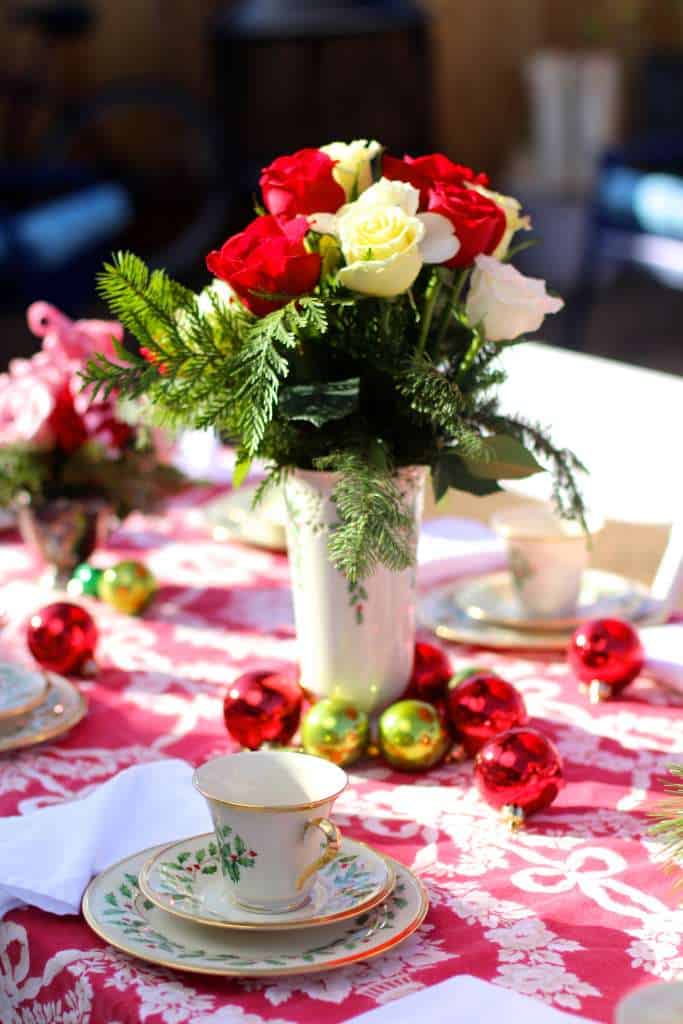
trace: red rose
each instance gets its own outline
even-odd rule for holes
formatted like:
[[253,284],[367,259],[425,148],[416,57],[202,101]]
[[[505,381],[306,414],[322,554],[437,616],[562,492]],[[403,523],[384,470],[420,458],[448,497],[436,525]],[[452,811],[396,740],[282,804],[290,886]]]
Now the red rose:
[[82,418],[75,410],[73,397],[70,382],[66,380],[55,396],[55,405],[48,422],[56,442],[57,447],[69,455],[83,445],[87,439],[87,431]]
[[488,176],[482,173],[476,174],[470,167],[453,163],[448,157],[439,153],[436,153],[414,158],[406,154],[402,160],[386,155],[383,158],[382,174],[388,179],[408,182],[421,191],[421,207],[427,208],[430,190],[438,184],[445,183],[462,186],[466,182],[486,186],[489,182]]
[[446,217],[452,223],[456,235],[460,242],[460,248],[453,258],[444,265],[451,267],[470,267],[477,255],[493,253],[506,230],[506,218],[504,210],[489,198],[470,188],[446,184],[437,184],[429,193],[428,210]]
[[118,457],[133,437],[133,431],[130,425],[116,418],[114,401],[110,399],[102,402],[97,402],[89,406],[83,417],[84,426],[87,433],[87,439],[101,445],[106,451],[110,457]]
[[297,217],[289,221],[273,216],[263,216],[256,219],[242,232],[229,239],[220,250],[209,253],[206,260],[207,267],[212,274],[228,283],[246,306],[257,316],[262,316],[286,304],[288,298],[266,299],[253,292],[275,293],[296,296],[312,291],[318,282],[321,270],[320,254],[307,252],[303,241],[309,228],[305,217]]
[[279,157],[262,171],[260,182],[265,207],[273,215],[289,217],[320,212],[335,212],[347,201],[344,189],[333,178],[333,170],[335,163],[328,155],[317,149],[303,149],[291,155]]

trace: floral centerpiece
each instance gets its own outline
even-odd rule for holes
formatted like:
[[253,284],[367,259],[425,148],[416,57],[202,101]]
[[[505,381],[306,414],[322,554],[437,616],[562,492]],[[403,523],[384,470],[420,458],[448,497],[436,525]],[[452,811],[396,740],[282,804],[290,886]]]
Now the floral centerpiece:
[[89,320],[72,321],[47,303],[39,302],[28,308],[28,325],[41,340],[41,348],[29,359],[12,359],[8,372],[0,375],[0,506],[15,506],[24,539],[38,549],[55,571],[58,581],[63,583],[77,563],[88,557],[105,532],[111,511],[123,516],[133,509],[147,509],[180,486],[182,476],[160,460],[153,432],[142,426],[130,407],[127,414],[117,407],[115,391],[94,400],[90,389],[83,389],[82,372],[95,352],[106,358],[115,358],[115,344],[123,341],[123,328],[119,323]]
[[498,481],[551,469],[560,512],[580,518],[584,512],[573,474],[580,465],[570,452],[557,449],[537,425],[500,413],[495,393],[505,374],[496,360],[507,345],[519,343],[563,303],[547,293],[544,281],[525,277],[511,265],[516,234],[531,227],[516,200],[489,190],[488,178],[439,154],[399,159],[384,153],[379,143],[361,140],[304,150],[276,159],[261,175],[262,204],[251,224],[206,258],[215,280],[199,297],[129,254],[119,254],[101,275],[100,288],[114,312],[142,343],[140,356],[118,351],[118,363],[100,354],[90,364],[87,379],[102,394],[113,387],[130,396],[147,395],[161,422],[216,428],[233,439],[239,451],[234,483],[239,484],[256,456],[269,464],[267,482],[284,481],[303,685],[351,697],[368,709],[388,703],[402,692],[409,675],[414,631],[414,569],[422,484],[428,467],[437,499],[451,487],[483,495],[500,489]]

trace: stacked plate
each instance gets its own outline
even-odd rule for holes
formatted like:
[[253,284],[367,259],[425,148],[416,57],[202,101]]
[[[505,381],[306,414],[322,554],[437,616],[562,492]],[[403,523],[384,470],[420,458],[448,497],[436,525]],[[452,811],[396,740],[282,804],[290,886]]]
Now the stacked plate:
[[52,673],[35,671],[14,663],[0,662],[0,753],[8,752],[56,738],[71,729],[86,713],[87,705],[84,697],[69,681]]
[[319,873],[306,905],[288,913],[259,913],[243,909],[231,900],[221,872],[219,851],[212,833],[147,850],[125,859],[94,878],[83,897],[83,913],[90,927],[110,945],[152,963],[198,973],[231,976],[271,976],[327,970],[387,952],[411,935],[423,921],[429,905],[425,889],[412,872],[391,858],[384,857],[364,844],[344,837],[341,853]]
[[285,524],[286,514],[283,489],[277,486],[267,490],[260,503],[254,509],[253,504],[257,486],[247,485],[207,504],[204,509],[205,518],[211,528],[214,539],[218,541],[235,540],[245,544],[277,551],[285,551],[287,547]]
[[657,620],[658,608],[644,585],[620,575],[590,568],[584,574],[581,590],[574,615],[561,618],[540,618],[527,616],[518,600],[511,575],[508,571],[492,573],[445,586],[426,595],[419,606],[421,623],[445,640],[494,648],[515,648],[553,650],[565,648],[575,627],[588,619],[602,617],[619,617],[643,626]]

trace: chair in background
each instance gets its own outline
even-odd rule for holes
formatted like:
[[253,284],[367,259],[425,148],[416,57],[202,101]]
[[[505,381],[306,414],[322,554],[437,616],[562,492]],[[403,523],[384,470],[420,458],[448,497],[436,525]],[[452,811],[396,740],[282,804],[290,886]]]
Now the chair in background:
[[635,264],[647,270],[668,286],[683,289],[683,54],[657,53],[645,59],[636,94],[634,128],[631,139],[606,153],[601,162],[587,216],[583,253],[575,292],[570,304],[571,314],[565,321],[568,347],[584,348],[590,315],[600,288],[625,263]]

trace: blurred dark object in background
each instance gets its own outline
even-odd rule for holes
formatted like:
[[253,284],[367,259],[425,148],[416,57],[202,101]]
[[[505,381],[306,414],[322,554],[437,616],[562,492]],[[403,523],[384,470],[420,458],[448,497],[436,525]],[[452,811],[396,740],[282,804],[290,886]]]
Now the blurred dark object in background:
[[254,192],[261,166],[281,154],[335,140],[378,139],[395,153],[431,151],[432,147],[432,64],[427,17],[419,5],[408,0],[242,0],[216,13],[211,28],[218,105],[225,130],[226,166],[235,168],[241,187]]
[[638,103],[634,104],[633,133],[628,141],[607,151],[600,164],[595,188],[587,209],[587,224],[578,280],[570,304],[570,314],[566,319],[567,343],[576,348],[585,348],[587,328],[599,290],[614,279],[619,268],[629,263],[642,267],[667,286],[683,289],[683,54],[651,53],[644,59],[637,86]]
[[209,109],[176,83],[147,77],[117,79],[82,97],[72,97],[55,72],[61,46],[90,32],[96,24],[95,9],[86,3],[44,1],[10,7],[9,24],[31,32],[32,45],[19,72],[0,72],[0,307],[21,308],[37,297],[55,302],[72,314],[93,300],[95,274],[114,248],[133,248],[154,266],[163,266],[178,276],[195,270],[221,230],[229,195],[220,170],[217,126]]

